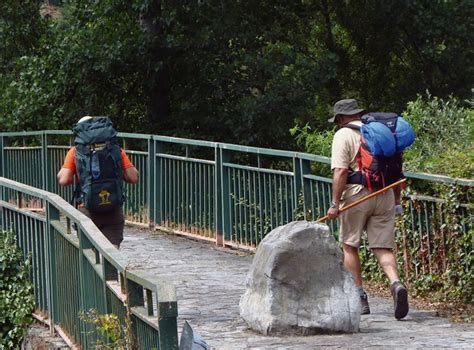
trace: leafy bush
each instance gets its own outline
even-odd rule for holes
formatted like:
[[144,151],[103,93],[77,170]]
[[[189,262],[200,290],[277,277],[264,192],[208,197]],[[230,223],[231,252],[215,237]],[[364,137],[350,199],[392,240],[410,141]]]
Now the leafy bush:
[[[298,146],[302,148],[306,152],[317,155],[329,157],[331,156],[331,151],[332,141],[334,133],[333,129],[329,130],[312,132],[311,125],[307,124],[302,127],[298,125],[291,129],[290,130],[291,135],[294,136]],[[329,166],[313,162],[312,165],[312,171],[320,176],[332,177],[332,173]]]
[[291,135],[294,136],[298,146],[302,147],[306,152],[318,155],[329,157],[331,156],[331,146],[334,133],[334,130],[316,131],[313,132],[309,124],[302,127],[298,125],[291,129],[290,130]]
[[21,252],[16,245],[15,239],[13,234],[4,231],[0,235],[0,348],[17,348],[26,333],[26,326],[33,321],[31,314],[34,307],[33,287],[29,279],[29,272],[30,264],[28,260],[24,261]]
[[131,341],[129,329],[121,324],[118,316],[114,314],[99,314],[97,310],[91,309],[86,312],[80,312],[79,317],[85,322],[93,326],[91,333],[97,332],[98,337],[95,343],[95,348],[100,349],[124,349],[133,348]]
[[445,100],[432,96],[428,92],[425,97],[420,96],[414,101],[408,103],[406,110],[403,114],[413,127],[417,136],[417,140],[408,150],[405,154],[405,166],[407,170],[440,174],[456,177],[469,178],[474,177],[474,138],[474,130],[473,126],[474,120],[474,109],[463,107],[459,101],[452,97]]

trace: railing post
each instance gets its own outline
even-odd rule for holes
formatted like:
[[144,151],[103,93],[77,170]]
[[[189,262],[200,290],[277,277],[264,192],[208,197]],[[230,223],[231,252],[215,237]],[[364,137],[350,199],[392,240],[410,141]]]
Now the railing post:
[[157,303],[159,334],[159,349],[178,349],[178,328],[177,323],[178,311],[178,307],[176,299],[176,291],[170,286],[165,283],[158,287],[157,294]]
[[230,217],[229,198],[229,179],[228,172],[223,164],[228,162],[230,158],[229,154],[218,144],[215,148],[215,209],[216,244],[220,246],[225,246],[225,240],[230,241],[231,237]]
[[155,163],[156,155],[156,151],[155,149],[156,143],[152,136],[148,140],[148,147],[147,182],[147,197],[149,228],[154,230],[156,223],[156,213],[155,209],[156,197],[155,191],[156,191],[155,183],[156,169],[156,161]]
[[[132,322],[131,317],[131,308],[138,306],[144,307],[144,291],[143,287],[139,284],[127,278],[127,271],[125,270],[124,274],[126,297],[127,310],[127,314],[126,318],[129,319],[129,322]],[[138,341],[137,337],[136,328],[132,327],[131,331],[133,334],[133,342]]]
[[4,167],[3,163],[4,159],[4,136],[0,136],[0,177],[4,177],[4,170],[3,172]]
[[58,320],[59,311],[57,307],[58,306],[57,287],[56,262],[55,237],[55,232],[52,225],[52,221],[59,221],[60,217],[59,210],[51,204],[48,199],[46,206],[46,248],[48,259],[48,267],[47,269],[49,277],[49,285],[48,283],[49,290],[48,297],[49,313],[51,334],[54,334],[54,325]]
[[299,204],[299,197],[301,193],[303,204],[303,211],[304,219],[307,220],[307,213],[311,206],[311,195],[309,186],[309,182],[304,180],[304,175],[310,174],[310,162],[295,155],[293,158],[294,180],[295,193],[294,204],[294,209],[298,208]]
[[117,281],[118,279],[118,273],[116,268],[104,257],[103,256],[102,271],[104,279],[103,284],[103,293],[104,297],[105,313],[110,313],[112,312],[112,308],[110,304],[107,299],[107,282],[110,281]]
[[151,161],[153,162],[154,176],[153,178],[150,177],[150,181],[153,181],[154,190],[154,194],[153,199],[154,200],[153,207],[153,216],[154,224],[158,223],[158,225],[161,225],[163,220],[161,201],[162,199],[162,193],[163,193],[161,185],[162,183],[161,178],[162,180],[162,167],[157,165],[157,158],[156,154],[163,152],[163,143],[159,141],[153,140],[154,146],[153,145],[154,153],[148,155],[152,157]]
[[312,219],[310,220],[315,220],[314,213],[309,219],[307,216],[310,210],[312,210],[311,197],[312,196],[311,191],[311,182],[306,179],[305,181],[304,175],[311,174],[311,168],[310,161],[304,159],[300,159],[301,169],[301,176],[303,188],[303,201],[304,219],[307,220]]
[[41,143],[42,147],[41,151],[42,167],[41,172],[42,180],[41,185],[43,190],[49,191],[51,187],[50,185],[51,181],[51,175],[50,177],[48,173],[50,166],[50,162],[48,154],[48,136],[46,132],[43,132],[41,138]]
[[[91,289],[89,285],[90,281],[87,280],[87,266],[88,262],[84,252],[87,250],[93,248],[92,244],[85,234],[80,226],[77,232],[79,240],[79,270],[80,288],[79,295],[80,301],[79,303],[81,311],[86,312],[88,311],[92,303],[92,294]],[[85,321],[81,319],[79,321],[79,325],[81,337],[80,343],[83,347],[87,349],[89,345],[89,340],[92,329],[92,326]]]

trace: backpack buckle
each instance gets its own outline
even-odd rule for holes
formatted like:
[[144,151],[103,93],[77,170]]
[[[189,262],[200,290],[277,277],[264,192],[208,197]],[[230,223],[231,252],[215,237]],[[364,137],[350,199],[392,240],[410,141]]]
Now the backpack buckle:
[[95,144],[90,144],[90,150],[93,151],[98,151],[102,150],[106,147],[106,143],[93,143]]

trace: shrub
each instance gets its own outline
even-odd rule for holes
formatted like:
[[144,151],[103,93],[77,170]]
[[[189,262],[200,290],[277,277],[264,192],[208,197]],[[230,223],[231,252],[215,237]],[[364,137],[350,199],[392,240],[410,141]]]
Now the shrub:
[[474,174],[474,146],[474,109],[463,107],[458,99],[451,97],[445,100],[432,96],[428,92],[425,97],[420,96],[414,101],[408,103],[406,110],[403,114],[413,127],[417,136],[417,140],[408,150],[405,154],[405,168],[411,171],[424,172],[447,175],[452,177],[473,178]]
[[17,248],[15,238],[13,234],[8,232],[0,232],[0,348],[17,348],[26,333],[26,326],[34,321],[31,315],[34,307],[33,287],[29,279],[29,271],[30,265],[29,261],[23,259],[21,251]]

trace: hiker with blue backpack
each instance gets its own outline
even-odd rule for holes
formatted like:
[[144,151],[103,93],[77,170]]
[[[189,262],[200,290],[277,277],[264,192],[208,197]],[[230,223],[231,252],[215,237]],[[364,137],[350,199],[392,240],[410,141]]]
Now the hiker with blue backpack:
[[396,319],[404,318],[409,310],[407,289],[399,280],[397,264],[393,250],[395,246],[394,234],[395,230],[395,214],[401,215],[403,211],[400,200],[400,186],[385,191],[345,211],[340,211],[345,207],[376,191],[393,184],[403,178],[402,165],[402,151],[413,143],[415,136],[412,128],[403,118],[393,113],[368,113],[359,107],[355,99],[345,99],[337,102],[333,108],[334,115],[328,121],[339,125],[339,130],[335,133],[332,144],[331,165],[333,176],[332,203],[326,214],[330,220],[337,217],[339,224],[339,234],[342,244],[345,267],[352,275],[361,300],[361,314],[370,314],[368,299],[363,287],[361,272],[361,265],[358,253],[362,231],[366,230],[369,246],[392,285],[390,289],[394,300],[394,315]]
[[125,152],[117,143],[117,132],[113,127],[112,121],[107,117],[93,117],[87,116],[80,119],[73,128],[75,146],[68,151],[62,167],[57,175],[59,185],[64,186],[70,185],[76,182],[76,186],[73,199],[78,209],[92,220],[110,242],[118,248],[123,240],[124,221],[123,208],[124,198],[123,181],[130,183],[138,183],[139,173],[129,159]]

